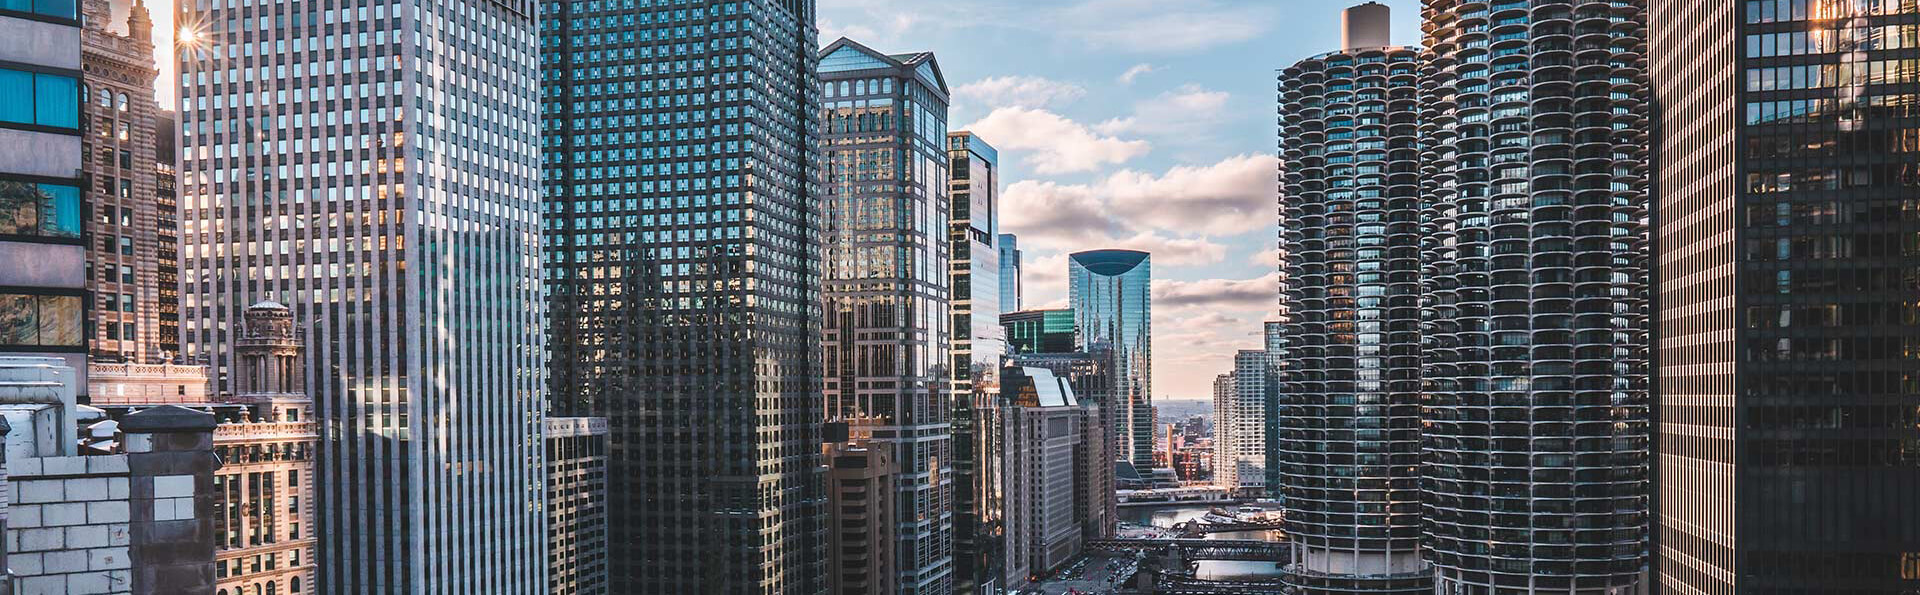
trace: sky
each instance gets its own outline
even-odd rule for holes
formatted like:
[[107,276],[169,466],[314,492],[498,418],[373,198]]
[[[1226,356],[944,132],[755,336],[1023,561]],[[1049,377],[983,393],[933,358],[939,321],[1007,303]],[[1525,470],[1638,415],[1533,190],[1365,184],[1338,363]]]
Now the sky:
[[[1302,58],[1338,48],[1340,10],[1356,1],[1307,0],[819,0],[820,44],[845,36],[886,53],[934,51],[952,92],[949,129],[972,131],[1000,150],[1003,171],[1002,229],[1017,235],[1025,256],[1026,308],[1065,306],[1066,254],[1086,249],[1129,248],[1153,253],[1153,391],[1156,399],[1210,399],[1213,376],[1230,371],[1235,350],[1261,347],[1261,323],[1273,317],[1277,305],[1275,72]],[[148,0],[155,25],[162,106],[172,104],[172,0]],[[1393,11],[1395,43],[1417,43],[1418,1],[1385,0]],[[123,28],[129,0],[115,0],[115,28]]]

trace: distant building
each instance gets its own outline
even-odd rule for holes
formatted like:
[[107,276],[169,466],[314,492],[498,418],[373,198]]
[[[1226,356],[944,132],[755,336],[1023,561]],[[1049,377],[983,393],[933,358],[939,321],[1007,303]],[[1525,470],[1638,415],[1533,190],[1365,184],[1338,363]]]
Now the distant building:
[[549,539],[548,583],[550,595],[604,595],[609,593],[607,489],[608,485],[609,427],[606,418],[588,417],[548,417],[545,421],[547,507]]
[[1008,585],[1019,585],[1032,578],[1051,573],[1081,554],[1086,537],[1084,511],[1076,502],[1086,495],[1085,481],[1087,461],[1081,455],[1089,437],[1084,426],[1099,423],[1091,408],[1080,405],[1067,381],[1044,368],[1008,367],[1003,373],[1006,398]]
[[1070,254],[1068,275],[1070,307],[1074,310],[1077,350],[1092,353],[1104,353],[1110,360],[1107,370],[1113,375],[1110,401],[1102,402],[1112,422],[1120,456],[1132,461],[1137,467],[1150,468],[1152,464],[1151,301],[1151,261],[1148,253],[1130,250],[1095,250]]
[[[222,462],[213,450],[214,415],[170,405],[147,408],[111,421],[97,409],[76,407],[79,375],[59,358],[0,356],[0,428],[6,429],[4,530],[6,539],[5,565],[12,573],[10,584],[21,593],[74,593],[147,595],[214,592],[217,497],[215,474]],[[80,427],[84,413],[88,438],[103,436],[83,448]]]
[[1008,354],[1070,353],[1078,351],[1074,311],[1070,309],[1046,309],[1004,312],[998,317],[1007,343]]
[[947,134],[951,203],[948,236],[951,313],[952,467],[954,479],[954,592],[990,594],[1001,591],[1003,537],[998,374],[1007,351],[1000,319],[1000,276],[1002,268],[994,243],[998,237],[999,161],[997,150],[971,132],[959,131]]
[[826,448],[829,506],[828,572],[829,593],[836,595],[892,595],[899,592],[896,550],[896,484],[899,471],[891,445],[882,445],[878,448],[854,443],[831,443]]
[[81,90],[84,124],[94,132],[84,135],[83,165],[90,180],[84,196],[93,216],[88,233],[88,288],[95,300],[88,329],[92,362],[164,363],[175,355],[164,347],[177,347],[177,339],[166,335],[160,322],[162,310],[178,313],[177,279],[164,278],[162,266],[175,267],[176,247],[163,242],[163,234],[177,242],[174,213],[157,198],[159,133],[172,137],[171,129],[157,131],[158,107],[154,100],[156,69],[151,33],[153,24],[145,4],[136,0],[130,8],[126,36],[109,31],[112,7],[109,0],[82,0],[84,82]]
[[999,283],[999,300],[1003,312],[1018,311],[1024,309],[1022,276],[1023,270],[1023,253],[1018,247],[1016,234],[998,234],[998,248],[1000,268]]
[[1232,373],[1218,374],[1213,383],[1214,420],[1212,461],[1213,473],[1212,477],[1215,485],[1230,492],[1238,487],[1237,464],[1228,445],[1232,443],[1234,430],[1236,426],[1238,392],[1234,385],[1235,378]]

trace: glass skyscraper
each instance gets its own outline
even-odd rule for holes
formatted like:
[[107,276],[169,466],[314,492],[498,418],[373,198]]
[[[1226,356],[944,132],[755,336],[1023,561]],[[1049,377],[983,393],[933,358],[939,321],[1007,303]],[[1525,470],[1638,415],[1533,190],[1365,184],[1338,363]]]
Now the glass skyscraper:
[[822,140],[826,153],[826,263],[823,274],[826,415],[849,423],[855,435],[897,448],[896,564],[901,594],[950,593],[953,587],[953,398],[951,345],[950,226],[947,88],[933,53],[885,54],[843,38],[821,50]]
[[1151,266],[1149,254],[1141,251],[1110,249],[1072,253],[1069,259],[1069,302],[1075,316],[1079,350],[1090,353],[1103,352],[1112,360],[1106,371],[1113,375],[1110,402],[1099,403],[1111,418],[1118,456],[1145,470],[1153,466],[1153,417],[1151,391],[1151,345],[1150,296]]
[[1286,569],[1288,582],[1310,593],[1419,593],[1430,590],[1430,575],[1420,549],[1420,235],[1418,50],[1389,44],[1388,7],[1371,3],[1348,9],[1343,49],[1303,59],[1279,75],[1281,182],[1280,186],[1283,299],[1290,316],[1268,338],[1280,340],[1279,364],[1285,371],[1274,416],[1274,493],[1286,498],[1288,537],[1296,545]]
[[1009,354],[1070,353],[1077,350],[1074,309],[1046,309],[1003,313],[1000,318]]
[[821,212],[815,7],[811,0],[545,2],[541,4],[546,285],[552,311],[551,410],[560,415],[609,418],[609,567],[611,591],[640,593],[813,594],[825,590],[825,495],[821,454],[820,255]]
[[1001,264],[995,243],[998,235],[999,161],[997,150],[969,131],[949,132],[947,148],[950,173],[950,221],[948,233],[952,321],[952,406],[954,490],[955,593],[999,593],[1002,589],[1004,504],[999,371],[1007,350],[999,321]]
[[1013,312],[1023,309],[1022,280],[1023,255],[1018,246],[1016,234],[998,234],[998,245],[1000,269],[999,280],[999,302],[1002,312]]
[[244,308],[268,299],[289,305],[310,341],[308,386],[321,428],[318,480],[319,542],[319,588],[328,593],[541,593],[546,589],[542,378],[544,314],[540,277],[535,6],[525,2],[478,1],[360,3],[337,0],[183,0],[176,5],[181,167],[179,172],[181,317],[186,354],[212,364],[217,391],[229,391]]
[[1647,562],[1648,454],[1644,347],[1647,102],[1645,82],[1644,3],[1637,0],[1483,1],[1425,0],[1423,13],[1425,43],[1419,136],[1424,150],[1420,175],[1422,259],[1422,478],[1425,539],[1439,594],[1544,592],[1618,595],[1640,592]]
[[1656,217],[1659,393],[1657,589],[1678,595],[1746,595],[1801,593],[1899,594],[1920,591],[1920,393],[1920,154],[1920,4],[1909,0],[1652,0],[1650,9],[1651,85],[1661,110]]

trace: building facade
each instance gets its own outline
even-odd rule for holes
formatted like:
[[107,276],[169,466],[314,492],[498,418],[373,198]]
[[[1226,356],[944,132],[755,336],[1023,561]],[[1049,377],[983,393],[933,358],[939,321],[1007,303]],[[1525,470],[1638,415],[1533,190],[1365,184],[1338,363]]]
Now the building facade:
[[1920,252],[1912,244],[1920,222],[1920,4],[1882,1],[1717,2],[1657,0],[1649,2],[1652,91],[1660,110],[1655,228],[1659,383],[1656,568],[1659,592],[1687,595],[1830,592],[1901,593],[1920,589],[1920,511],[1910,504],[1920,487],[1920,372],[1911,355],[1920,313],[1912,298],[1920,272]]
[[[1288,582],[1312,593],[1418,593],[1432,589],[1420,545],[1420,316],[1419,58],[1417,49],[1391,45],[1387,6],[1371,2],[1345,11],[1342,49],[1301,60],[1279,74],[1281,182],[1280,191],[1283,298],[1289,316],[1271,335],[1283,347],[1273,352],[1278,383],[1275,415],[1261,415],[1271,429],[1273,492],[1287,502],[1287,532],[1295,547],[1286,567]],[[1253,354],[1243,351],[1236,359],[1236,377],[1242,373]]]
[[551,312],[551,411],[556,415],[607,417],[610,425],[609,568],[612,592],[818,593],[825,588],[825,517],[821,449],[820,236],[823,232],[815,12],[812,0],[743,3],[625,4],[542,1],[543,160],[545,165],[546,285]]
[[589,417],[548,417],[546,421],[544,437],[547,450],[547,471],[546,480],[549,539],[548,568],[549,595],[604,595],[608,593],[608,511],[607,506],[609,427],[606,419]]
[[1114,375],[1110,400],[1098,403],[1111,417],[1119,455],[1143,469],[1151,468],[1153,441],[1151,382],[1151,266],[1149,253],[1130,250],[1096,250],[1074,253],[1069,256],[1069,303],[1074,312],[1078,351],[1107,354],[1112,360],[1107,370]]
[[1486,3],[1428,0],[1423,5],[1425,64],[1421,74],[1423,163],[1420,173],[1423,310],[1422,406],[1423,526],[1438,593],[1533,592],[1615,594],[1646,589],[1648,462],[1644,319],[1647,116],[1643,2],[1586,0],[1532,3]]
[[1068,381],[1043,368],[1009,367],[1003,374],[1007,393],[1005,438],[1007,463],[1007,584],[1011,587],[1023,586],[1030,578],[1050,574],[1082,553],[1085,540],[1085,507],[1079,503],[1085,492],[1075,485],[1085,481],[1087,460],[1075,455],[1086,447],[1086,424],[1099,424],[1077,400]]
[[129,11],[126,36],[111,31],[111,3],[107,0],[83,0],[83,116],[90,131],[84,135],[83,165],[89,181],[84,196],[92,220],[88,242],[88,291],[95,297],[87,331],[92,362],[164,363],[172,358],[162,347],[164,328],[158,323],[162,309],[178,310],[177,291],[167,293],[176,303],[162,307],[162,245],[161,224],[174,218],[174,213],[163,213],[157,186],[157,106],[153,100],[157,72],[151,35],[152,23],[144,3],[135,2]]
[[214,429],[214,448],[224,464],[214,478],[217,593],[311,593],[315,590],[317,545],[315,465],[319,449],[319,430],[308,395],[306,346],[288,306],[265,301],[247,308],[234,341],[234,375],[230,394],[219,395],[213,410],[218,424]]
[[1213,449],[1211,454],[1213,474],[1212,479],[1215,486],[1231,491],[1238,485],[1237,468],[1232,459],[1231,449],[1223,446],[1231,442],[1238,392],[1234,385],[1234,375],[1230,373],[1216,375],[1213,385],[1213,412],[1214,426],[1212,434]]
[[1011,312],[1023,310],[1022,272],[1023,264],[1023,254],[1019,248],[1016,234],[998,234],[997,244],[1000,267],[999,282],[999,302],[1002,312]]
[[[1116,476],[1117,450],[1108,411],[1099,405],[1112,389],[1112,377],[1106,369],[1111,360],[1103,353],[1018,354],[1009,361],[1012,368],[1042,370],[1064,383],[1065,388],[1071,391],[1086,421],[1078,426],[1081,435],[1074,450],[1075,465],[1074,494],[1075,517],[1082,527],[1083,539],[1090,540],[1113,538],[1119,521]],[[1010,402],[1018,395],[1004,394],[1003,404]],[[1035,378],[1034,374],[1022,372],[1024,378]],[[1010,417],[1003,415],[1007,423],[1014,423]],[[1014,513],[1012,508],[1007,508],[1009,517]],[[1008,498],[1014,497],[1008,487]]]
[[950,208],[946,118],[947,88],[932,53],[885,54],[843,38],[821,49],[822,121],[828,225],[823,276],[826,414],[833,419],[861,419],[876,448],[888,443],[898,450],[898,584],[901,593],[947,593],[953,589],[954,451],[952,436],[954,358],[950,350],[953,294],[948,279]]
[[545,308],[541,299],[536,5],[522,1],[347,6],[332,0],[193,2],[175,3],[179,88],[182,335],[186,356],[208,363],[216,393],[237,393],[244,309],[270,299],[287,305],[312,345],[304,375],[320,431],[313,534],[319,538],[319,590],[332,593],[417,593],[456,589],[508,594],[544,592],[546,561],[541,431]]
[[951,309],[952,442],[954,481],[954,592],[994,594],[1004,588],[997,579],[1005,575],[999,568],[1003,555],[1001,443],[998,375],[1007,351],[1000,321],[1000,251],[997,247],[999,196],[999,157],[996,149],[968,131],[949,132],[947,142],[951,205],[948,238]]
[[1074,309],[1047,309],[1043,310],[1012,311],[999,315],[1007,345],[1008,354],[1070,353],[1077,350]]
[[829,593],[836,595],[891,595],[900,592],[897,552],[897,519],[895,495],[899,468],[893,456],[898,450],[881,444],[878,448],[856,443],[834,443],[827,447],[830,527],[829,538]]
[[[54,356],[82,376],[87,368],[85,321],[89,317],[86,232],[89,216],[84,205],[83,133],[91,133],[80,114],[83,67],[80,16],[74,2],[10,3],[0,8],[0,97],[8,97],[0,111],[0,356]],[[78,377],[76,386],[84,392],[86,380]]]
[[1230,405],[1233,410],[1231,439],[1224,443],[1216,442],[1216,448],[1229,453],[1228,462],[1234,466],[1235,484],[1229,489],[1246,497],[1265,497],[1268,491],[1267,454],[1268,404],[1278,398],[1279,383],[1274,358],[1266,350],[1239,350],[1234,356],[1233,397]]

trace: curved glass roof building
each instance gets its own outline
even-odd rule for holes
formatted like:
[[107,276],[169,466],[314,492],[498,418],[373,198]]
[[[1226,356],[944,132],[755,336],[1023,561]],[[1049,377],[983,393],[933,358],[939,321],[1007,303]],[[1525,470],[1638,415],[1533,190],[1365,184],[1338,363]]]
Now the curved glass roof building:
[[1621,594],[1639,591],[1648,559],[1648,458],[1644,315],[1647,122],[1644,3],[1638,0],[1499,1],[1426,0],[1423,15],[1427,63],[1422,74],[1423,218],[1423,518],[1438,593],[1506,593]]
[[[1302,60],[1279,74],[1281,182],[1283,301],[1288,305],[1275,441],[1278,485],[1271,487],[1287,501],[1287,534],[1296,547],[1285,567],[1288,583],[1310,593],[1419,593],[1432,588],[1420,545],[1420,233],[1418,51],[1407,46],[1350,47]],[[1371,3],[1348,10],[1348,23],[1373,22],[1373,35],[1349,35],[1350,43],[1379,43],[1387,37],[1385,6]]]
[[1112,413],[1118,456],[1143,468],[1152,467],[1153,417],[1151,400],[1150,255],[1142,251],[1110,249],[1072,253],[1069,259],[1069,302],[1074,312],[1081,350],[1091,353],[1100,347],[1110,350],[1112,381],[1112,402],[1100,404]]

